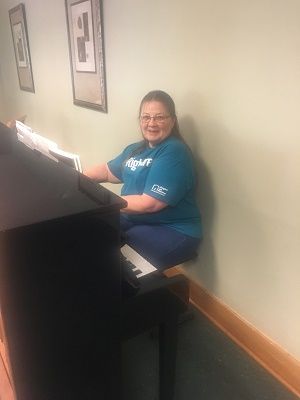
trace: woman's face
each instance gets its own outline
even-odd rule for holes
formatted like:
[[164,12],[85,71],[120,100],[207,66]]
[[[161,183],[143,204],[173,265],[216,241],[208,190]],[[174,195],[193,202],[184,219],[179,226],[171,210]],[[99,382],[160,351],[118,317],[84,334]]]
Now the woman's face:
[[169,136],[175,123],[175,118],[171,117],[165,105],[158,101],[150,101],[146,102],[142,105],[140,117],[140,124],[143,136],[149,143],[149,147],[154,147]]

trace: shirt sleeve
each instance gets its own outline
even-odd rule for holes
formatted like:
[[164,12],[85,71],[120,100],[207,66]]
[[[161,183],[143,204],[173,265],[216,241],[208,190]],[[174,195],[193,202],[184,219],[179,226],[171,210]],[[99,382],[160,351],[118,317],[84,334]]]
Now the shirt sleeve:
[[123,164],[125,159],[124,155],[124,151],[115,158],[107,163],[108,167],[112,174],[122,182],[123,181],[122,170]]
[[111,160],[107,163],[108,167],[112,174],[122,182],[123,182],[123,177],[124,163],[137,146],[138,144],[134,143],[126,147],[118,156]]
[[177,146],[166,146],[154,159],[145,184],[144,193],[165,202],[169,205],[174,206],[181,200],[182,200],[195,183],[195,176],[191,156],[186,148],[181,143]]

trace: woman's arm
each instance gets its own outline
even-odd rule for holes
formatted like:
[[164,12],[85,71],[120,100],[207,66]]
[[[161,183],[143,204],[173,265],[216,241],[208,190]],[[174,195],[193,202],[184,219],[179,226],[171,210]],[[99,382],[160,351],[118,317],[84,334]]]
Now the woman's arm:
[[83,171],[83,173],[93,180],[99,183],[101,182],[120,183],[122,182],[117,178],[117,177],[113,175],[109,169],[107,163],[102,163],[104,164],[99,164],[89,168]]
[[127,201],[127,207],[121,209],[121,212],[136,214],[141,213],[151,213],[159,211],[166,207],[167,207],[168,204],[162,201],[150,196],[146,194],[141,194],[143,195],[128,195],[122,196],[123,199]]

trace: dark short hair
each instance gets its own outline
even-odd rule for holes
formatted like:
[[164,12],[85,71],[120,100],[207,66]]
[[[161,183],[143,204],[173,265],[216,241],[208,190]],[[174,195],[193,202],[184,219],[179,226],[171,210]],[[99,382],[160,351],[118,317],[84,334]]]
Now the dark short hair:
[[161,102],[165,106],[168,111],[170,115],[175,121],[173,128],[170,134],[170,136],[174,136],[182,140],[184,140],[183,139],[180,133],[178,121],[176,113],[175,104],[171,96],[167,93],[161,90],[153,90],[146,94],[143,98],[140,104],[139,112],[139,116],[141,115],[141,111],[144,104],[144,103],[152,101],[156,101]]

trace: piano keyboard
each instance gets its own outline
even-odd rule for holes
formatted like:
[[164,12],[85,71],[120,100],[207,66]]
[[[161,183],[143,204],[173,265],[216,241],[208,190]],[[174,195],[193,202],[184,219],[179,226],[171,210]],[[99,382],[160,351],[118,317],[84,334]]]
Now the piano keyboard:
[[131,268],[137,278],[139,278],[157,270],[153,265],[144,258],[137,252],[131,247],[129,245],[125,244],[125,245],[121,247],[121,252],[126,259],[127,263]]

